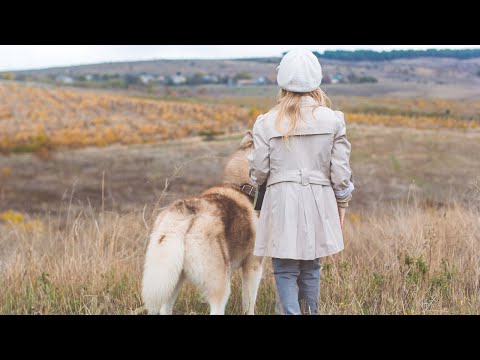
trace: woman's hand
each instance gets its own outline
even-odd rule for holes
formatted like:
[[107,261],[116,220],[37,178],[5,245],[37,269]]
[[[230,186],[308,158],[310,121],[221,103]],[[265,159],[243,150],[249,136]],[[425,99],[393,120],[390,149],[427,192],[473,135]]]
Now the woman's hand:
[[346,208],[342,207],[338,207],[338,211],[340,219],[340,223],[343,230],[344,219],[345,217]]

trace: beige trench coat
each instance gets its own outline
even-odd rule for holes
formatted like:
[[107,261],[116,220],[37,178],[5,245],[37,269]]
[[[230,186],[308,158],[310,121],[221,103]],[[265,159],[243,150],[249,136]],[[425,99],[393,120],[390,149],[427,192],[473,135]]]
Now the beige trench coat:
[[349,162],[351,146],[346,137],[346,128],[343,113],[324,107],[318,107],[313,97],[305,97],[302,101],[302,119],[289,142],[288,148],[275,126],[275,109],[259,117],[254,125],[253,132],[255,150],[248,158],[250,166],[250,178],[259,185],[268,182],[257,229],[254,255],[288,259],[311,260],[337,253],[344,249],[343,237],[338,213],[337,200],[350,199],[353,188],[353,177]]

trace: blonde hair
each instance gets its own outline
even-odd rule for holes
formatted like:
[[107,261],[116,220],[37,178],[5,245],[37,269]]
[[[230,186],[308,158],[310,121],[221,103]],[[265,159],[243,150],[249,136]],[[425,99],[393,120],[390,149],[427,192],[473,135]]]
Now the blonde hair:
[[[301,119],[301,102],[303,98],[309,96],[313,98],[318,104],[312,111],[313,112],[318,106],[331,107],[331,102],[327,95],[319,88],[311,92],[305,93],[296,93],[281,89],[278,96],[278,102],[274,109],[278,111],[275,120],[275,125],[277,129],[282,135],[283,139],[288,143],[289,138],[296,128],[298,123]],[[281,129],[281,123],[284,118],[288,120],[288,125],[287,129]]]

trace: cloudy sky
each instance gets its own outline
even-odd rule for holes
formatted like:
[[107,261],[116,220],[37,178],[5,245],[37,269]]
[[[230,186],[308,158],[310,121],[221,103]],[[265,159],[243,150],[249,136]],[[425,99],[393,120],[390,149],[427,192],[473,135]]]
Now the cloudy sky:
[[[293,48],[299,45],[0,45],[0,71],[42,68],[57,66],[64,66],[108,62],[141,60],[158,59],[203,59],[275,56],[280,56],[282,52]],[[321,52],[325,50],[340,49],[352,50],[357,49],[387,50],[398,49],[461,48],[480,48],[480,45],[301,45],[312,50],[317,50]]]

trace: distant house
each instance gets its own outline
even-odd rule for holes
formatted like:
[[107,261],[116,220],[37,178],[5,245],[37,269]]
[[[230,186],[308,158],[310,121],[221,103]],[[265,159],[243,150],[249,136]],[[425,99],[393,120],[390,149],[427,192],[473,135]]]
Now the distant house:
[[91,81],[96,80],[97,76],[92,74],[89,74],[85,75],[85,80],[87,81]]
[[58,82],[60,82],[66,84],[71,84],[75,81],[74,80],[72,77],[64,75],[59,75],[54,79]]
[[341,83],[344,79],[343,75],[339,73],[335,74],[331,79],[331,83],[333,84],[336,84]]
[[262,76],[255,79],[240,79],[236,80],[236,85],[239,86],[254,86],[265,85],[270,84],[270,80],[266,77]]
[[140,78],[140,81],[144,84],[149,84],[151,82],[156,80],[156,77],[154,75],[148,74],[141,74],[139,78]]
[[179,72],[174,75],[170,77],[171,80],[174,85],[181,85],[186,83],[188,79]]
[[263,77],[258,77],[255,82],[256,82],[256,85],[264,85],[268,83],[268,79],[267,78],[262,76]]

